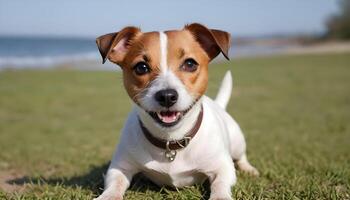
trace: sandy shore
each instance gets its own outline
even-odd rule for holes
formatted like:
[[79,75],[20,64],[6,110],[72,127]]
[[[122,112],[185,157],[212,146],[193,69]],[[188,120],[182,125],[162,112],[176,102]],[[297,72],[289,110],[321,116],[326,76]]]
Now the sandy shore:
[[290,54],[314,54],[333,53],[341,53],[350,52],[350,41],[346,41],[348,42],[330,42],[320,43],[309,45],[303,45],[290,47],[286,49],[283,53]]

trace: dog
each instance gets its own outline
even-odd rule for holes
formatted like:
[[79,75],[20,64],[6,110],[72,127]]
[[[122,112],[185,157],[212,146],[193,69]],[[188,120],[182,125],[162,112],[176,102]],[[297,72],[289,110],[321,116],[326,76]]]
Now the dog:
[[129,186],[133,176],[141,172],[153,182],[160,186],[182,187],[200,183],[207,179],[210,183],[210,199],[231,199],[231,188],[236,182],[235,163],[238,169],[253,175],[258,175],[258,171],[247,161],[245,139],[239,126],[236,122],[225,110],[231,95],[232,85],[232,79],[230,71],[226,72],[215,101],[204,95],[208,82],[208,63],[221,53],[227,60],[231,41],[230,34],[224,31],[208,28],[196,22],[185,26],[182,30],[175,30],[160,32],[148,32],[144,33],[137,27],[127,27],[118,32],[107,34],[97,38],[96,42],[104,63],[107,59],[121,67],[125,89],[134,103],[134,107],[128,117],[122,132],[121,138],[105,177],[105,188],[103,192],[96,200],[120,200]]

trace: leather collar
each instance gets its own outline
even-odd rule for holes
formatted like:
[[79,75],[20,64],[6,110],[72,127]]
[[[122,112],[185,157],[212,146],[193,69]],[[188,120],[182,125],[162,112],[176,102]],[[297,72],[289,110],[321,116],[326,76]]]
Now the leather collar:
[[139,120],[140,125],[143,132],[145,136],[153,145],[163,149],[170,150],[176,150],[184,148],[188,145],[191,139],[195,136],[199,129],[201,125],[203,117],[203,106],[201,106],[201,110],[198,116],[197,120],[195,124],[190,131],[186,134],[184,138],[179,140],[172,140],[170,141],[158,138],[152,135],[147,128],[146,129],[140,119]]

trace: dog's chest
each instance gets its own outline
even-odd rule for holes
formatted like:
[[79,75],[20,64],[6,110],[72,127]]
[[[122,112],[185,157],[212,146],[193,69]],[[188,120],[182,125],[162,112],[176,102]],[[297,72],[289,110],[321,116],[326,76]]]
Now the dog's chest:
[[198,170],[198,169],[195,165],[191,165],[191,163],[186,162],[180,158],[176,158],[173,162],[164,161],[160,162],[154,160],[149,162],[144,165],[143,173],[154,182],[159,185],[165,185],[179,187],[187,186],[202,182],[206,176]]

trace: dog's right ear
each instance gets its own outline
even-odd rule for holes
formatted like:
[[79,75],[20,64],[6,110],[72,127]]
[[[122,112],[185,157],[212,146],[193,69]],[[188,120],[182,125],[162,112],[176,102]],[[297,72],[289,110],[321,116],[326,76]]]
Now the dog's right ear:
[[119,32],[111,33],[104,35],[101,36],[96,39],[96,41],[98,48],[103,60],[102,63],[106,63],[105,62],[108,58],[110,61],[118,64],[123,61],[124,58],[127,53],[130,46],[131,41],[140,33],[141,33],[140,29],[135,27],[126,27]]

